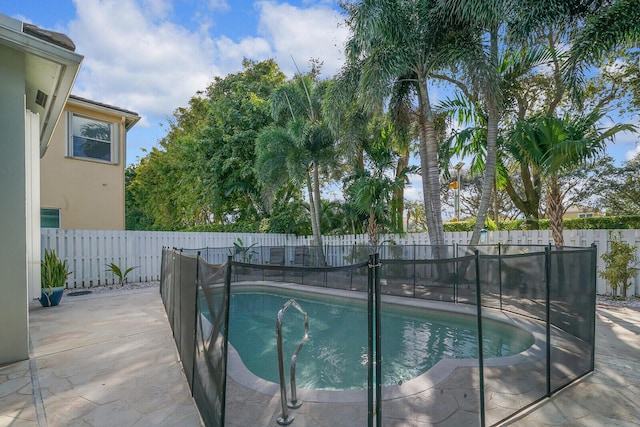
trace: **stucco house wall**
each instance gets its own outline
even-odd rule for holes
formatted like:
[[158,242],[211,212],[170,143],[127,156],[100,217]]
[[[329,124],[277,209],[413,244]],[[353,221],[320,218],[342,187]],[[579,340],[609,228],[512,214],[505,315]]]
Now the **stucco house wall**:
[[0,14],[0,183],[0,248],[0,312],[0,366],[28,358],[28,336],[29,330],[28,307],[28,285],[38,285],[40,252],[39,239],[39,223],[34,215],[40,200],[37,172],[39,165],[39,153],[45,152],[51,134],[57,123],[64,103],[68,97],[83,57],[73,52],[75,47],[69,38],[58,33],[45,31]]
[[[59,210],[59,228],[69,229],[125,230],[125,184],[124,171],[126,163],[126,133],[139,119],[138,114],[126,110],[77,97],[72,95],[68,101],[59,124],[54,132],[48,150],[41,160],[41,208]],[[113,144],[111,161],[74,156],[72,145],[72,123],[75,117],[94,119],[111,125]]]

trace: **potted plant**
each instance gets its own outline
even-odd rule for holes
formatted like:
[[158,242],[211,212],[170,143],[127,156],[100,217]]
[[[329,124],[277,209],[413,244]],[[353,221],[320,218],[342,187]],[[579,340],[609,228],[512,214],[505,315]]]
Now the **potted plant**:
[[54,250],[49,250],[45,249],[44,258],[41,263],[41,287],[42,289],[40,301],[43,307],[55,306],[59,304],[63,294],[66,279],[71,273],[68,269],[68,265],[66,260],[62,260],[57,257]]

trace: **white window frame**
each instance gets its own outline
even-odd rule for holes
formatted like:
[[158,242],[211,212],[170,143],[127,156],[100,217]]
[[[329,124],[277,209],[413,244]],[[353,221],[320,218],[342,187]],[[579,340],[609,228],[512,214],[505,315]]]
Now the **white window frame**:
[[[66,156],[75,159],[111,164],[119,164],[119,128],[117,122],[101,119],[73,112],[67,112],[67,133]],[[74,145],[73,122],[75,117],[106,124],[110,127],[111,136],[110,145],[110,160],[106,160],[88,156],[76,156],[74,153]],[[105,143],[108,141],[100,141]]]

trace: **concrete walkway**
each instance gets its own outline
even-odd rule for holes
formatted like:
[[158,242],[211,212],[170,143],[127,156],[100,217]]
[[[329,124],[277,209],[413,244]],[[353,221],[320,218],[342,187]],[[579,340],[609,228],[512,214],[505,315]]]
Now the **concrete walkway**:
[[[91,426],[95,427],[126,426],[202,426],[189,392],[158,291],[155,287],[142,290],[73,297],[65,296],[59,307],[44,309],[34,304],[30,310],[32,349],[32,359],[0,368],[0,426],[23,427]],[[596,372],[563,390],[553,397],[504,425],[513,426],[640,426],[640,309],[598,306],[596,348]]]
[[31,360],[0,368],[0,426],[36,426],[40,427],[103,426],[200,426],[201,422],[180,364],[171,332],[157,287],[137,291],[117,292],[76,297],[65,295],[60,306],[45,309],[35,304],[30,308],[30,328],[32,344]]

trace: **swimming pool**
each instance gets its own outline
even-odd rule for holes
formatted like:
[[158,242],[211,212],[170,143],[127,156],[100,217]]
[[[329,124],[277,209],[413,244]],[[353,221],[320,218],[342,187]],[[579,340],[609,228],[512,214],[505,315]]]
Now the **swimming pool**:
[[[322,390],[359,390],[367,387],[367,309],[366,300],[308,293],[285,291],[272,288],[244,287],[233,289],[230,306],[229,340],[245,367],[254,375],[272,383],[278,383],[278,371],[275,326],[276,314],[287,300],[293,297],[307,313],[309,318],[309,340],[298,356],[296,377],[298,388]],[[440,361],[446,359],[472,359],[478,357],[476,320],[473,316],[458,313],[399,306],[394,304],[382,304],[382,382],[384,386],[399,385],[426,372]],[[528,331],[497,321],[483,318],[483,345],[485,358],[512,356],[525,350],[533,344],[534,338]],[[303,334],[303,316],[293,309],[285,314],[283,324],[283,340],[286,371],[288,376],[289,359]]]

